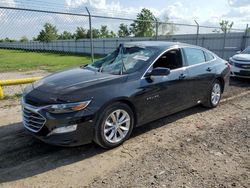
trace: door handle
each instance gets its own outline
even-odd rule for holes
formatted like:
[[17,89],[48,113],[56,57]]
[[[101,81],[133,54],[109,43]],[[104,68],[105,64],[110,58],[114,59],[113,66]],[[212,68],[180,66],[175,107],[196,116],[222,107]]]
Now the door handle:
[[186,76],[186,74],[181,74],[179,77],[179,79],[184,79]]
[[206,71],[211,72],[212,70],[211,66],[210,68],[209,66],[206,70]]

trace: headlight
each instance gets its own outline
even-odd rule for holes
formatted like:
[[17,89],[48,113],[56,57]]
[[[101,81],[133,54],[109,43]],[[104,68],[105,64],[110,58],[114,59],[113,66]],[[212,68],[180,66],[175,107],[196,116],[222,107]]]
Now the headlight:
[[61,104],[57,104],[48,106],[45,107],[46,110],[52,113],[66,113],[78,111],[85,109],[89,104],[92,101],[90,100],[88,101],[73,103]]

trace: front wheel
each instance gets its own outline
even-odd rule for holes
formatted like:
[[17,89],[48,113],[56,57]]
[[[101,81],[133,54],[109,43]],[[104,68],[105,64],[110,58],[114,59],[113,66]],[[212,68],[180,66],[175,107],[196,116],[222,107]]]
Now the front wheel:
[[216,80],[212,85],[211,90],[210,88],[209,94],[207,100],[203,105],[210,108],[214,108],[218,106],[219,103],[221,98],[222,90],[221,84],[219,80]]
[[123,103],[115,103],[105,108],[107,109],[104,109],[97,121],[94,140],[96,143],[102,147],[107,148],[113,148],[118,146],[123,143],[126,139],[128,139],[133,129],[134,123],[134,116],[132,111],[130,107],[127,105]]

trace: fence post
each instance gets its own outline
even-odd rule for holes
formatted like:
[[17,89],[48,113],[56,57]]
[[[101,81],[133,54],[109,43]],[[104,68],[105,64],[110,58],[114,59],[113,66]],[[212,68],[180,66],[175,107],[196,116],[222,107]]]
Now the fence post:
[[0,84],[0,99],[3,99],[4,98],[4,94],[2,86]]
[[203,35],[202,40],[201,48],[202,47],[204,47],[204,43],[205,37]]
[[199,33],[199,24],[195,19],[194,22],[195,22],[197,26],[196,37],[196,45],[198,45],[198,41]]
[[225,29],[224,33],[223,42],[222,56],[223,60],[224,59],[225,49],[225,45],[227,32]]
[[92,17],[87,7],[85,7],[88,13],[89,17],[89,23],[90,37],[91,52],[91,58],[93,64],[94,61],[94,57],[93,42],[92,27]]
[[246,48],[246,44],[248,32],[247,33],[248,28],[248,24],[247,23],[246,27],[242,40],[241,46],[241,50],[244,50]]
[[158,40],[158,33],[159,21],[158,23],[157,19],[155,19],[156,23],[155,22],[156,28],[156,34],[155,39]]

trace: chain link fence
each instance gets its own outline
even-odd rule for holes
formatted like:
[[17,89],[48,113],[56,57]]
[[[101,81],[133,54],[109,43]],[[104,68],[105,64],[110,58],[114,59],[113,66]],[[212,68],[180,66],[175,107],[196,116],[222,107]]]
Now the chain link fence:
[[[183,42],[191,44],[196,44],[208,48],[216,53],[223,58],[227,59],[236,51],[246,47],[249,43],[249,36],[244,29],[231,29],[230,32],[222,33],[220,27],[200,26],[197,22],[193,25],[189,24],[167,23],[163,22],[114,17],[102,16],[94,14],[84,9],[81,14],[76,13],[36,10],[31,9],[4,7],[0,7],[0,14],[2,17],[0,35],[0,48],[13,49],[21,49],[33,51],[43,51],[69,53],[90,54],[106,54],[114,50],[120,42],[144,40],[158,40]],[[140,22],[150,22],[153,28],[153,31],[150,37],[137,36],[127,33],[119,33],[121,25],[129,29],[135,21]],[[41,36],[41,32],[47,23],[48,27],[56,27],[57,34],[56,41],[45,36]]]
[[[130,19],[128,15],[122,14],[120,17],[112,15],[113,12],[105,12],[107,16],[103,16],[103,12],[98,12],[88,8],[74,12],[70,10],[63,11],[59,8],[52,11],[47,5],[47,10],[42,6],[36,9],[18,6],[20,7],[0,7],[0,55],[6,54],[6,51],[1,50],[12,50],[12,55],[18,55],[28,51],[29,53],[20,64],[21,68],[17,69],[13,72],[13,68],[10,62],[15,61],[15,57],[8,57],[0,62],[0,79],[10,79],[31,76],[43,76],[47,74],[46,63],[41,63],[39,58],[43,61],[54,53],[53,57],[59,60],[52,59],[55,63],[49,71],[54,71],[61,68],[65,68],[63,60],[68,58],[79,57],[78,62],[73,63],[72,66],[77,65],[81,59],[88,63],[94,59],[111,52],[118,47],[121,42],[153,40],[181,42],[197,45],[207,48],[226,60],[238,51],[243,49],[250,44],[250,36],[245,29],[232,29],[228,32],[223,33],[220,27],[201,26],[195,20],[193,24],[183,24],[168,22],[163,22],[156,20],[146,20]],[[132,25],[136,23],[144,25],[152,29],[143,31],[130,32],[137,28]],[[36,62],[36,69],[40,71],[20,72],[19,69],[24,70],[33,64],[33,67]],[[20,92],[20,86],[12,87],[6,93],[13,93]],[[39,53],[33,62],[31,62],[32,52]],[[61,67],[57,68],[58,64],[64,65]]]

